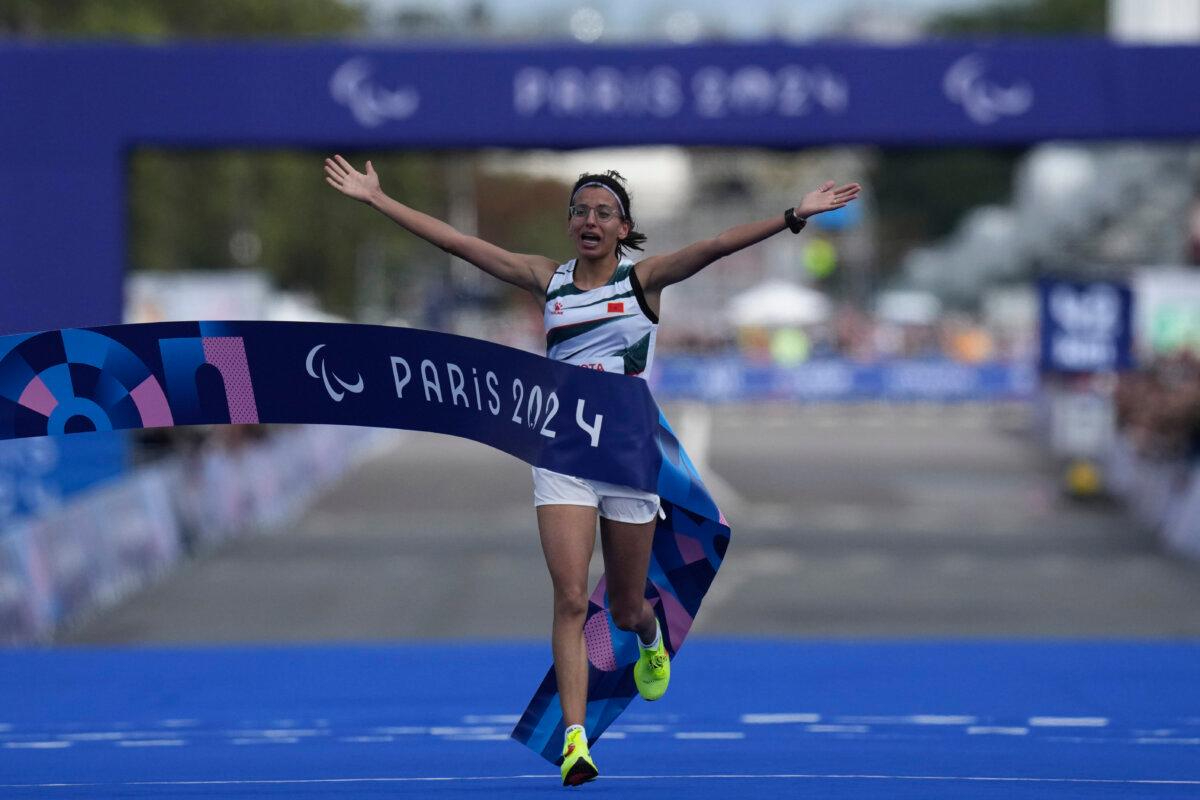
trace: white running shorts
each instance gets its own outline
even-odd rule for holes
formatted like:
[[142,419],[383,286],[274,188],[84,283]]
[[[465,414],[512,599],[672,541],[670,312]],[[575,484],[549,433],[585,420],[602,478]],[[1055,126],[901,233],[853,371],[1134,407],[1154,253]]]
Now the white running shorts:
[[658,495],[624,486],[574,477],[542,468],[532,467],[535,506],[550,505],[579,505],[597,508],[600,516],[615,521],[634,524],[643,524],[653,519],[660,513],[660,499]]

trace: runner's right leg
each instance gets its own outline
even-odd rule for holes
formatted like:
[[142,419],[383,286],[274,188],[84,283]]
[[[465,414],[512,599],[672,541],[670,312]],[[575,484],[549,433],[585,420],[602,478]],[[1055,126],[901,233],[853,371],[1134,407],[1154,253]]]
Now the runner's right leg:
[[597,511],[595,507],[572,505],[542,505],[537,507],[539,535],[552,582],[554,597],[552,644],[555,670],[565,725],[585,725],[587,692],[588,666],[583,628],[588,606],[588,568],[595,544]]

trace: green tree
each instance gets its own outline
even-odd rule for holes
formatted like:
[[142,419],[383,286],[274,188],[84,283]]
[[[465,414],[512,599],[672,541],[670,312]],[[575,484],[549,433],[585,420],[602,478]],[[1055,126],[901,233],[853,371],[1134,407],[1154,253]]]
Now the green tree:
[[[142,150],[132,157],[129,202],[132,268],[161,271],[254,267],[269,273],[281,288],[312,292],[330,310],[351,317],[356,309],[361,253],[368,251],[392,273],[389,283],[400,285],[444,268],[445,255],[386,222],[374,212],[337,194],[323,182],[323,153],[287,151],[184,151]],[[442,157],[427,153],[346,153],[347,157],[360,164],[370,157],[392,196],[437,216],[446,213]],[[249,234],[261,243],[261,250],[248,261],[239,263],[230,243],[237,233]]]
[[[876,163],[873,184],[882,219],[879,231],[879,251],[895,262],[907,249],[924,241],[945,236],[955,228],[965,212],[980,204],[1005,203],[1010,197],[1014,170],[1025,149],[1021,148],[970,149],[964,148],[900,148],[883,150]],[[929,22],[928,31],[939,36],[1002,36],[1079,35],[1104,33],[1106,22],[1106,0],[1000,0],[972,10],[950,12],[936,16]]]
[[1003,36],[1028,35],[1103,35],[1107,25],[1107,0],[1023,0],[1019,2],[994,2],[979,9],[946,13],[935,18],[930,25],[930,31],[937,34],[961,36],[966,35]]
[[491,175],[481,174],[476,177],[476,193],[478,198],[479,236],[513,252],[531,253],[564,260],[568,259],[571,246],[566,234],[570,185],[556,180],[526,177],[518,174]]
[[881,222],[879,232],[883,253],[896,254],[923,242],[945,236],[952,232],[965,212],[979,205],[1006,202],[1010,195],[1014,168],[1024,149],[1019,148],[991,149],[954,148],[923,149],[913,148],[891,148],[882,151],[872,181]]
[[0,34],[16,34],[22,37],[90,37],[152,39],[187,37],[241,37],[264,36],[288,37],[350,33],[362,29],[363,12],[360,6],[340,0],[124,0],[0,0]]

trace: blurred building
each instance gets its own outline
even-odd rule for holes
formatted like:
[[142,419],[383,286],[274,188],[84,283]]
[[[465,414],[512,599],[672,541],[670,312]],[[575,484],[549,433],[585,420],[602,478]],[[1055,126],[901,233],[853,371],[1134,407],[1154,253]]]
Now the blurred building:
[[1200,145],[1129,143],[1102,144],[1047,143],[1034,148],[1018,164],[1011,205],[981,208],[969,213],[951,237],[910,252],[903,264],[906,282],[959,303],[974,304],[988,285],[1024,281],[1043,271],[1087,277],[1116,277],[1139,265],[1184,263],[1191,257],[1190,216],[1200,181]]
[[1200,3],[1195,0],[1108,0],[1109,35],[1115,40],[1127,44],[1176,44],[1200,41]]

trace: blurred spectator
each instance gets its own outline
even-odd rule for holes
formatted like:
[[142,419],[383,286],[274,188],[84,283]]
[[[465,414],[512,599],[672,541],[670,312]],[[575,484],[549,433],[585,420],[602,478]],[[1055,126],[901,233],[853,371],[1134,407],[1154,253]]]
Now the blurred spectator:
[[778,326],[746,325],[723,330],[717,325],[703,336],[695,330],[675,331],[668,320],[660,332],[659,341],[664,353],[695,355],[735,354],[752,361],[763,362],[777,360],[773,351],[778,349],[781,334],[805,339],[804,353],[807,359],[847,359],[862,363],[871,363],[896,359],[947,359],[971,365],[994,360],[1030,360],[1033,355],[1028,343],[1033,334],[1024,335],[1020,341],[1014,340],[1010,331],[995,329],[962,312],[947,313],[929,322],[901,324],[873,316],[851,306],[839,306],[826,322],[799,326]]
[[1122,374],[1116,395],[1118,428],[1127,435],[1140,455],[1148,458],[1165,459],[1184,458],[1193,459],[1200,456],[1200,358],[1188,351],[1158,359],[1146,369]]
[[1189,234],[1188,238],[1189,248],[1189,262],[1194,265],[1200,265],[1200,199],[1193,203],[1190,216]]
[[942,352],[957,361],[965,363],[979,363],[989,360],[994,354],[992,339],[988,332],[963,315],[954,315],[947,318],[941,326],[942,343],[941,348]]

